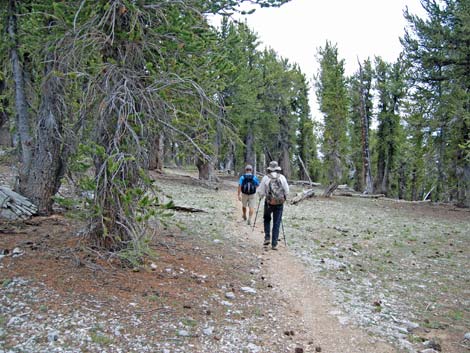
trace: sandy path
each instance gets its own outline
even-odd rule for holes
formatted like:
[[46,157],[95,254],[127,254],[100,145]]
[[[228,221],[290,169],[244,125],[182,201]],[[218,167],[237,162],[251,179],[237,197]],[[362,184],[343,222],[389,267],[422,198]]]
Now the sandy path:
[[[277,251],[263,249],[262,244],[263,240],[262,205],[261,205],[254,231],[241,220],[241,203],[237,203],[237,209],[234,223],[234,227],[246,240],[256,254],[263,258],[263,272],[268,282],[273,283],[278,300],[287,303],[285,312],[286,316],[295,317],[302,322],[306,332],[298,333],[305,336],[302,341],[311,343],[306,345],[305,352],[315,352],[320,346],[321,352],[332,353],[386,353],[399,352],[399,350],[362,330],[347,323],[347,318],[339,319],[341,313],[332,303],[332,293],[326,288],[320,285],[314,274],[309,273],[307,269],[284,244],[281,231],[279,246]],[[228,197],[233,198],[233,193],[228,193]]]

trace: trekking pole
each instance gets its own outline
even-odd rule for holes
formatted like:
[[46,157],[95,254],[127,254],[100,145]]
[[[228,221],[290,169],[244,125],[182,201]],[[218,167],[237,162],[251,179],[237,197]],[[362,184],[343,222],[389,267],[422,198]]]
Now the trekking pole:
[[281,220],[281,224],[283,233],[285,246],[287,247],[287,243],[284,229],[284,225],[282,221]]
[[254,230],[255,226],[258,213],[261,201],[261,199],[259,199],[259,201],[256,212],[254,222],[253,221],[252,233]]

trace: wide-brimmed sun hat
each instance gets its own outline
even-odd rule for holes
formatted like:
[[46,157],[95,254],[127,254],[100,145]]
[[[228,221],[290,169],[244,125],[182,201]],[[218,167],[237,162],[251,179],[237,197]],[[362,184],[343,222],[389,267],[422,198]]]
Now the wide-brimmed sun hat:
[[267,170],[271,172],[277,171],[281,171],[282,170],[281,168],[276,161],[272,161],[269,163],[269,167],[267,167]]

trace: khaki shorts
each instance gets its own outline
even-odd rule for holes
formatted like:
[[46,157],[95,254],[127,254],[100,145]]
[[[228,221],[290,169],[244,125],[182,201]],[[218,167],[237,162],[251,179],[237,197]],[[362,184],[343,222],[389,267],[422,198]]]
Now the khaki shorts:
[[242,198],[242,206],[246,208],[247,207],[251,208],[255,208],[256,206],[256,194],[246,195],[248,194],[241,194]]

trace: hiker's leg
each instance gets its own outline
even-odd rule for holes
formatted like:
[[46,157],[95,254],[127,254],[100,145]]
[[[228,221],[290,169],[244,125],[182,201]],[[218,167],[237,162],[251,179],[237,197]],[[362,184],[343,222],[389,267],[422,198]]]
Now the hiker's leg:
[[266,202],[265,201],[264,208],[264,212],[263,216],[264,224],[265,242],[268,241],[269,243],[270,239],[270,233],[271,213],[272,213],[271,206]]
[[246,220],[247,218],[246,213],[248,205],[248,196],[250,195],[246,195],[242,193],[242,214],[243,220]]
[[249,213],[248,220],[248,224],[251,224],[251,220],[252,220],[256,205],[256,197],[254,193],[252,196],[251,194],[248,203]]
[[273,207],[273,221],[272,242],[272,246],[276,246],[278,241],[279,236],[280,226],[282,221],[283,205],[278,205]]

